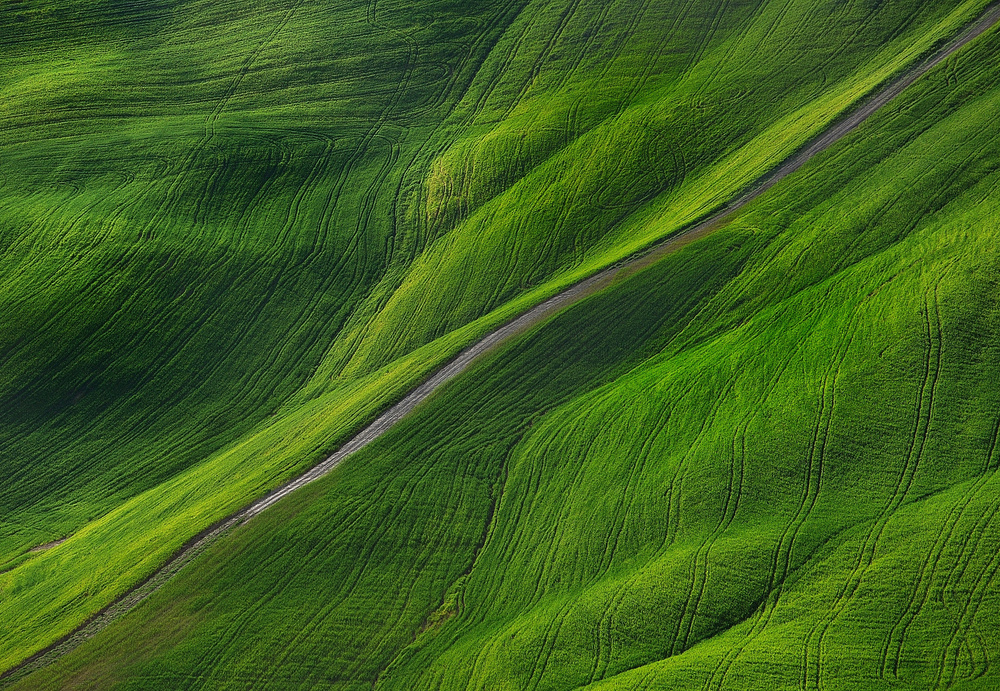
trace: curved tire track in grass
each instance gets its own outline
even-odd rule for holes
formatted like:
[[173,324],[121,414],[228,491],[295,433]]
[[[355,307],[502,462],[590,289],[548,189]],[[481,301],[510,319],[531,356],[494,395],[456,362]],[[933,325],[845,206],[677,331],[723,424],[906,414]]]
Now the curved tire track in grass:
[[646,267],[665,255],[711,233],[737,212],[816,156],[832,146],[880,109],[892,101],[919,78],[1000,22],[1000,1],[988,6],[980,17],[943,48],[891,81],[844,118],[840,119],[783,163],[761,178],[740,196],[703,220],[689,226],[665,240],[575,284],[495,330],[464,350],[318,465],[227,518],[204,530],[185,544],[155,573],[69,634],[0,675],[0,684],[7,684],[49,664],[74,649],[140,604],[226,532],[264,511],[292,492],[328,474],[346,458],[378,438],[435,391],[463,372],[478,358],[565,308],[608,286],[615,279]]

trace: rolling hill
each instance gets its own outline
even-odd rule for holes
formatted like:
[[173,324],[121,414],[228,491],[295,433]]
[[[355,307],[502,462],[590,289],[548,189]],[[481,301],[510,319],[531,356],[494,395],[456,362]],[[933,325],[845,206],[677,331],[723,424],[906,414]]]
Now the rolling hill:
[[[921,59],[981,14],[987,2],[661,2],[373,3],[80,2],[58,6],[28,0],[3,5],[0,25],[20,28],[3,38],[0,182],[0,302],[2,501],[0,532],[0,666],[7,670],[66,633],[146,577],[193,535],[314,463],[474,338],[577,280],[679,231],[732,199],[892,77]],[[858,130],[710,235],[625,278],[491,355],[334,473],[223,538],[136,611],[54,665],[21,680],[21,688],[799,688],[993,688],[998,641],[996,436],[998,427],[996,274],[998,41],[994,30],[932,72]]]

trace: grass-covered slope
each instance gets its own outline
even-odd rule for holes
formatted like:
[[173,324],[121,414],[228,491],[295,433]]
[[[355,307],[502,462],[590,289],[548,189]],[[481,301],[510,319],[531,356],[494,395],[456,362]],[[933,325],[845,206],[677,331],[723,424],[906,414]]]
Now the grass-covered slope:
[[329,477],[229,535],[136,611],[51,668],[25,679],[21,688],[181,688],[772,689],[997,688],[1000,645],[998,431],[1000,427],[1000,316],[996,227],[1000,214],[1000,135],[993,124],[1000,99],[995,62],[1000,37],[995,31],[924,80],[838,147],[762,198],[730,225],[575,307],[479,366]]
[[[439,20],[408,42],[394,29],[371,23],[364,5],[222,4],[69,3],[66,9],[45,3],[7,3],[3,25],[22,25],[26,39],[3,46],[15,68],[5,73],[3,146],[3,327],[4,457],[4,552],[61,536],[245,435],[305,383],[350,315],[384,275],[392,258],[394,197],[413,160],[469,81],[512,8],[479,3],[478,12],[434,4]],[[420,244],[400,232],[397,249],[414,253]],[[471,42],[465,54],[452,49],[449,39]],[[411,55],[418,37],[425,43],[422,61]],[[436,79],[406,77],[433,69]],[[431,95],[445,102],[435,112]]]
[[[2,71],[0,86],[0,466],[0,669],[8,668],[65,633],[151,572],[193,534],[310,464],[476,334],[575,279],[675,230],[731,197],[869,91],[975,16],[986,1],[867,3],[803,0],[598,2],[571,0],[504,2],[144,2],[22,0],[0,4]],[[65,536],[66,543],[39,553],[28,549]]]
[[[430,358],[400,368],[391,380],[348,380],[329,386],[323,423],[309,427],[309,409],[288,401],[311,377],[343,326],[389,271],[423,243],[413,230],[395,232],[395,201],[409,175],[419,181],[431,138],[518,7],[509,4],[433,5],[437,20],[413,36],[377,22],[364,4],[68,3],[25,3],[4,3],[5,46],[0,219],[5,250],[0,260],[2,355],[0,454],[4,476],[0,560],[10,572],[0,577],[3,667],[63,632],[154,566],[188,537],[302,466],[422,372]],[[28,547],[72,534],[66,545],[41,555],[25,554]],[[427,43],[418,61],[416,40]]]

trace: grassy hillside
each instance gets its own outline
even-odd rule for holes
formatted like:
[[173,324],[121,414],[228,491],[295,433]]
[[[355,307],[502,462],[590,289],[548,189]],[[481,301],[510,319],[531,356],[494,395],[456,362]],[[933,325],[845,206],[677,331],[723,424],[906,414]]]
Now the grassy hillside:
[[[727,200],[875,87],[973,18],[986,2],[821,3],[790,0],[615,3],[574,0],[491,2],[64,2],[23,1],[0,4],[4,69],[0,80],[0,239],[0,465],[7,479],[0,494],[0,670],[9,667],[63,634],[151,572],[192,535],[312,463],[477,334],[582,276],[674,231]],[[467,562],[490,511],[482,489],[495,486],[499,456],[476,472],[483,478],[468,518],[467,551],[448,552],[451,566],[425,570],[435,585],[410,604],[382,655],[396,649]],[[581,395],[634,357],[617,351],[602,367],[514,416],[497,449],[511,448],[527,419],[566,401],[568,421]],[[727,277],[738,269],[720,248],[725,269],[690,258],[692,282],[705,270]],[[769,292],[755,287],[728,299],[761,310]],[[727,307],[699,339],[730,327],[740,312]],[[65,544],[37,553],[31,547],[66,537]]]
[[996,688],[1000,628],[997,439],[1000,426],[997,220],[1000,216],[1000,134],[992,124],[1000,102],[995,56],[1000,40],[996,30],[924,80],[850,138],[761,199],[730,225],[579,305],[489,359],[330,476],[226,537],[143,606],[56,665],[25,680],[21,688],[300,688],[721,689]]

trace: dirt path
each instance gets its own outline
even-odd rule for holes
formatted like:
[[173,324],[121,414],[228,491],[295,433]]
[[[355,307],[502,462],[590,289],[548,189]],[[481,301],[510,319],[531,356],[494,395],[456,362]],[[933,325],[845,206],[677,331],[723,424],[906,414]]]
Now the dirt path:
[[68,538],[63,538],[43,544],[34,547],[29,550],[30,553],[36,553],[46,551],[62,544],[68,539]]
[[378,438],[436,390],[467,369],[474,360],[559,311],[606,287],[615,279],[649,266],[660,258],[712,232],[752,201],[841,139],[922,76],[1000,21],[1000,1],[990,5],[975,22],[943,48],[869,97],[861,106],[823,132],[797,153],[755,183],[751,189],[712,215],[655,246],[572,286],[487,335],[461,353],[318,465],[245,508],[202,532],[186,544],[163,566],[145,581],[100,612],[79,628],[0,676],[0,686],[5,686],[55,661],[133,609],[152,594],[223,534],[265,510],[287,495],[327,474],[346,458]]

